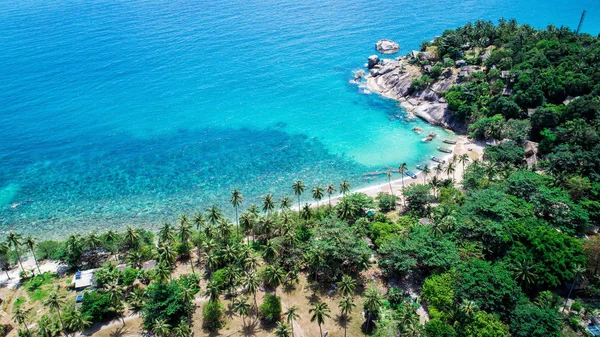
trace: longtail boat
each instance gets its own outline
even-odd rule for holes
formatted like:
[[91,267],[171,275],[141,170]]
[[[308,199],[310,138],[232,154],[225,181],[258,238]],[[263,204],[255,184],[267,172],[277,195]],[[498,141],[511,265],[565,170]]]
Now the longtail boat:
[[431,137],[425,137],[427,138],[422,138],[421,141],[424,142],[430,142],[434,139]]
[[437,149],[442,152],[447,153],[452,153],[453,151],[451,149],[447,148],[439,147],[438,145]]
[[456,140],[444,139],[443,142],[449,144],[457,144],[457,141]]
[[438,163],[445,164],[445,160],[443,160],[434,156],[431,156],[431,160]]
[[416,179],[417,178],[416,173],[415,175],[412,171],[408,170],[405,170],[404,173],[405,174],[412,178],[412,179]]
[[422,171],[424,168],[424,166],[420,164],[416,165],[416,167],[417,169]]

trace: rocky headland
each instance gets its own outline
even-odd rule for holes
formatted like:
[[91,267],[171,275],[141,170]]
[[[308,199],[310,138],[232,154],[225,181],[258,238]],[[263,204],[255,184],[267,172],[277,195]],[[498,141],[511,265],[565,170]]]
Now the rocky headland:
[[415,90],[411,86],[414,79],[419,79],[431,71],[432,66],[427,64],[432,62],[423,62],[423,53],[414,52],[409,56],[405,56],[394,59],[381,59],[376,55],[369,56],[367,66],[369,71],[365,77],[368,89],[383,96],[400,102],[401,106],[408,112],[423,119],[431,124],[447,128],[463,134],[466,130],[465,124],[457,120],[449,109],[443,94],[454,85],[458,84],[472,72],[482,70],[477,67],[467,66],[458,61],[447,67],[443,67],[443,71],[431,85],[424,89]]

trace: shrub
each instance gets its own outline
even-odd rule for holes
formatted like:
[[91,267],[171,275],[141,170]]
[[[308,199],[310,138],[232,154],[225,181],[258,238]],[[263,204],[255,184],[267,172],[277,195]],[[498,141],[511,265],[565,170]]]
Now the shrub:
[[137,278],[139,271],[133,268],[132,268],[127,267],[121,275],[121,283],[126,286],[130,286],[134,283]]
[[398,199],[398,197],[384,192],[379,192],[376,198],[377,204],[380,209],[385,212],[392,210],[396,208],[396,203]]
[[96,291],[92,291],[84,293],[81,309],[82,314],[87,315],[91,318],[92,322],[96,322],[108,320],[116,317],[116,312],[113,308],[109,295],[107,294],[100,293]]
[[282,309],[281,304],[280,297],[270,294],[266,294],[263,300],[263,304],[260,305],[259,310],[260,315],[261,319],[265,320],[268,322],[274,322],[280,320],[281,312]]
[[582,309],[582,307],[580,303],[576,301],[571,305],[571,310],[576,312],[579,313]]
[[223,320],[225,309],[220,301],[210,301],[203,305],[203,328],[210,330],[215,330],[223,326]]

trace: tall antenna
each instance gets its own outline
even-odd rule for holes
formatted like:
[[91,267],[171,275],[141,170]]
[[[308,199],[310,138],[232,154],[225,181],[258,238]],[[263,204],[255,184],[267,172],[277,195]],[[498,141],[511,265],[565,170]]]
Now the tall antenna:
[[587,11],[585,10],[583,10],[579,23],[578,27],[576,31],[576,35],[578,35],[581,27],[584,21],[586,14]]

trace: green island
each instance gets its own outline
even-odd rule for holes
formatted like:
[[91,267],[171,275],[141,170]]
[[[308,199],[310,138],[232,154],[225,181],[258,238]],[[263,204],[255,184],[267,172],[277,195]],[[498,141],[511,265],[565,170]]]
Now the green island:
[[[0,262],[6,287],[0,288],[0,336],[55,336],[81,333],[97,336],[140,336],[149,333],[161,337],[208,336],[377,336],[518,337],[579,336],[599,334],[600,292],[600,238],[597,234],[600,215],[600,38],[551,26],[543,30],[503,20],[496,24],[480,21],[446,32],[427,43],[408,62],[424,71],[411,77],[410,93],[426,90],[443,76],[459,73],[460,82],[435,94],[446,101],[453,122],[462,125],[473,141],[487,142],[482,159],[462,155],[450,158],[447,164],[422,171],[423,177],[397,191],[379,192],[376,197],[353,191],[347,182],[325,186],[305,186],[301,180],[287,186],[289,197],[278,200],[267,194],[260,206],[246,203],[241,190],[232,191],[230,203],[237,217],[229,220],[214,206],[195,214],[181,215],[154,234],[138,225],[124,231],[72,235],[63,241],[43,241],[11,232],[0,246]],[[312,196],[316,203],[301,205],[301,197]],[[402,163],[398,169],[403,176],[408,168]],[[335,192],[343,193],[339,199],[330,200]],[[463,174],[454,176],[459,165]]]

